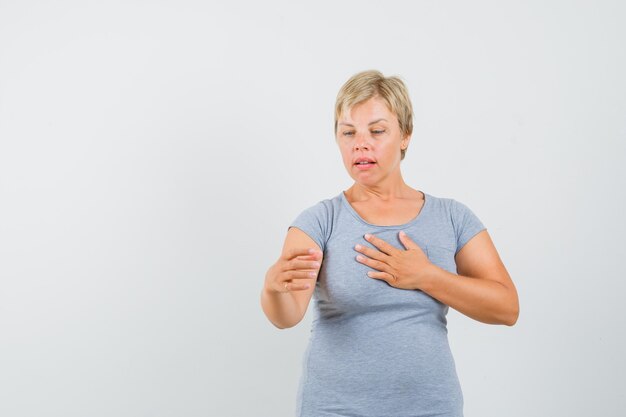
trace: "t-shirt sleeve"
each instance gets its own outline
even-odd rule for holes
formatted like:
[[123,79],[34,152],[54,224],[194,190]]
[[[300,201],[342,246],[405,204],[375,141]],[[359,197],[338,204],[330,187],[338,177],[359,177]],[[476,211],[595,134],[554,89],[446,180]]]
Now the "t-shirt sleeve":
[[455,232],[457,245],[455,254],[459,252],[464,245],[473,237],[478,233],[486,228],[477,216],[464,204],[455,200],[452,200],[451,215],[452,213],[452,220]]
[[326,203],[322,201],[300,213],[290,225],[289,227],[296,227],[304,232],[315,241],[322,251],[324,253],[329,234],[331,218],[329,208]]

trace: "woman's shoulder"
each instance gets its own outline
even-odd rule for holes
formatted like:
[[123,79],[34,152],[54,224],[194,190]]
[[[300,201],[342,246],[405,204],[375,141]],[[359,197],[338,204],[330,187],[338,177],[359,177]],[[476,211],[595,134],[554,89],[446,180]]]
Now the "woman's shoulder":
[[319,245],[322,250],[325,250],[325,244],[332,233],[335,220],[334,218],[339,209],[341,202],[341,194],[334,197],[321,200],[302,211],[291,224],[290,227],[296,227],[302,230],[306,233]]
[[457,199],[450,197],[441,197],[425,193],[424,192],[426,199],[430,200],[431,204],[447,210],[457,210],[468,207],[465,204]]
[[465,203],[455,198],[449,197],[439,197],[424,193],[429,202],[430,212],[436,216],[447,219],[452,222],[455,228],[459,225],[465,224],[469,221],[482,226],[482,224],[472,209]]
[[454,204],[458,201],[450,197],[442,197],[434,195],[424,192],[425,198],[428,202],[430,206],[435,208],[442,209],[449,211]]
[[310,205],[300,212],[298,219],[304,219],[315,220],[321,223],[326,223],[333,220],[332,219],[335,213],[337,213],[341,204],[341,193],[336,196],[320,200]]
[[464,203],[454,198],[446,197],[438,197],[427,195],[428,199],[430,196],[431,212],[436,219],[445,224],[449,224],[454,232],[456,241],[456,248],[455,253],[459,251],[470,238],[480,231],[486,229],[486,227],[476,214]]

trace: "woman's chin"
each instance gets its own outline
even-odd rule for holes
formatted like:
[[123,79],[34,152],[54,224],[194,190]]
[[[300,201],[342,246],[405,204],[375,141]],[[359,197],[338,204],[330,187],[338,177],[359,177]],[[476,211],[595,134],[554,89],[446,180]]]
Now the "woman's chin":
[[356,175],[352,174],[351,177],[355,182],[361,185],[368,186],[372,186],[377,184],[377,178],[376,176],[367,174],[360,173]]

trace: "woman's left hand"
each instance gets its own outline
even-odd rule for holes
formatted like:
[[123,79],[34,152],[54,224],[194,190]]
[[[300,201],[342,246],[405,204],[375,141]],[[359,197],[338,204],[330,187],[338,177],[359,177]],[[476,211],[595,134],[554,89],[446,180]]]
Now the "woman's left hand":
[[426,280],[433,272],[435,265],[431,263],[426,255],[420,247],[401,230],[398,237],[407,250],[398,249],[381,239],[369,234],[365,234],[365,239],[378,249],[371,248],[356,244],[355,249],[362,254],[357,256],[357,261],[376,270],[368,272],[369,277],[386,281],[391,286],[403,289],[420,289]]

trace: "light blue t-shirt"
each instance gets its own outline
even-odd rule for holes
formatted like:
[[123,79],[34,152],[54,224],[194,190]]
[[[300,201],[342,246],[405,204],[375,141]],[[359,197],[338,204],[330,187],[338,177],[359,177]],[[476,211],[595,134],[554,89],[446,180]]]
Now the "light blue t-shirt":
[[425,193],[425,201],[419,214],[407,224],[392,226],[380,226],[369,224],[358,215],[341,192],[337,197],[322,201],[302,212],[290,226],[299,228],[312,238],[325,253],[313,297],[313,321],[309,344],[303,359],[303,370],[298,394],[296,415],[300,417],[461,417],[463,413],[463,399],[447,337],[446,316],[448,307],[421,291],[397,289],[380,280],[370,278],[366,275],[370,268],[356,261],[356,243],[373,247],[362,237],[368,232],[404,250],[397,233],[402,230],[423,249],[432,263],[452,273],[456,273],[455,255],[468,241],[485,227],[469,208],[454,199],[438,198]]

